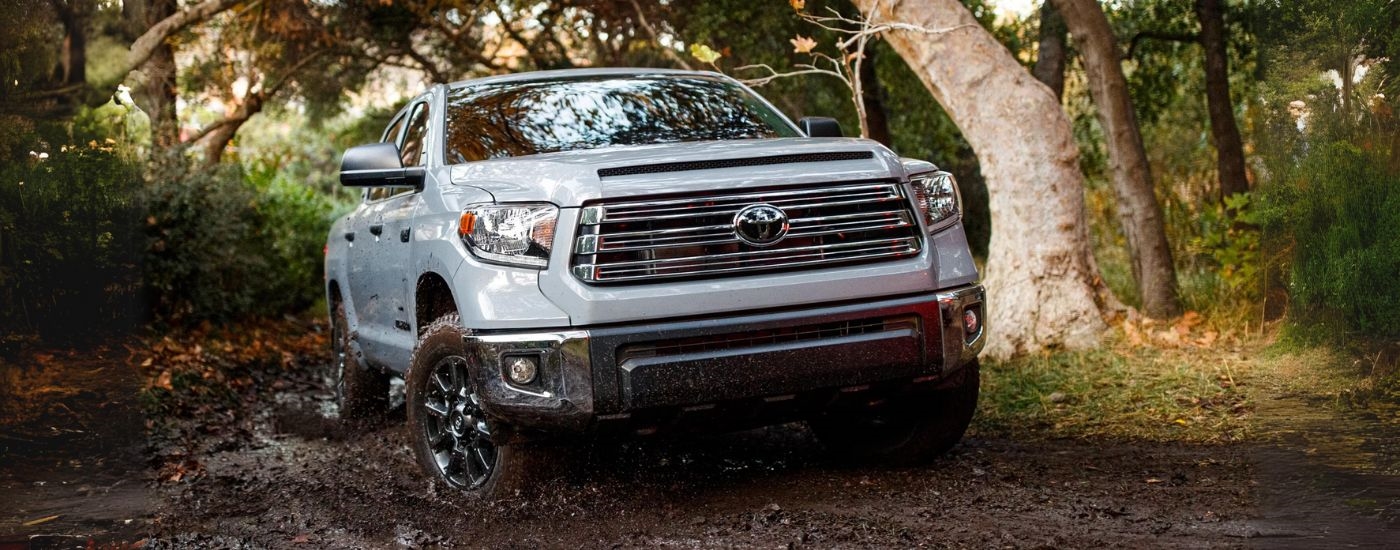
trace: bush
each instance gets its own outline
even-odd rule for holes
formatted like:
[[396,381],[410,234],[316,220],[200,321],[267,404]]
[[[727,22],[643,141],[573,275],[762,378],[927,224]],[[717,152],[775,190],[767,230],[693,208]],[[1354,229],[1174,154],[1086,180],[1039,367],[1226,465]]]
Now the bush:
[[156,318],[169,322],[225,320],[248,315],[275,315],[304,310],[322,296],[322,250],[336,204],[329,198],[267,170],[254,170],[246,174],[235,165],[223,165],[211,172],[201,174],[179,161],[164,170],[150,188],[148,228],[151,237],[146,280],[153,293]]
[[1312,143],[1293,169],[1265,192],[1263,218],[1267,235],[1291,255],[1289,289],[1293,299],[1293,318],[1304,321],[1323,321],[1340,329],[1338,336],[1361,336],[1373,338],[1400,338],[1400,245],[1400,175],[1387,172],[1385,156],[1380,152],[1363,150],[1345,141]]
[[167,322],[228,319],[258,310],[261,286],[276,275],[267,259],[268,244],[258,239],[257,228],[260,224],[254,191],[243,183],[241,172],[234,166],[222,166],[210,172],[197,172],[182,158],[170,159],[157,169],[146,193],[148,210],[146,228],[149,239],[146,267],[146,284],[151,291],[153,313],[157,319]]
[[71,341],[93,336],[94,329],[130,327],[142,318],[140,264],[144,244],[139,225],[141,214],[139,169],[107,146],[94,142],[88,146],[67,146],[41,160],[37,157],[0,166],[0,307],[0,334],[36,333],[51,340]]
[[277,266],[278,276],[264,290],[263,302],[274,311],[299,311],[305,309],[323,296],[324,249],[329,228],[342,207],[332,197],[288,177],[285,172],[256,166],[250,171],[247,181],[258,197],[257,207],[262,223],[260,230],[263,236],[271,245],[269,259]]

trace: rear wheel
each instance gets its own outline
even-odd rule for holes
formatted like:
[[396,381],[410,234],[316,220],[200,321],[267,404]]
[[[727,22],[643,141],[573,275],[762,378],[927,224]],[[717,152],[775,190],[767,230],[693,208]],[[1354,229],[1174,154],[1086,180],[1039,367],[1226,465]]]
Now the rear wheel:
[[975,412],[980,382],[979,364],[975,360],[960,370],[961,382],[952,388],[931,392],[902,396],[875,409],[860,411],[832,411],[810,420],[809,425],[822,443],[835,455],[854,461],[874,461],[905,465],[924,463],[946,453],[961,439]]
[[433,323],[419,339],[406,379],[408,428],[415,453],[424,471],[436,481],[464,492],[471,497],[490,500],[516,495],[530,489],[539,477],[552,469],[542,449],[523,443],[500,444],[498,430],[502,426],[483,412],[473,376],[475,367],[463,343],[463,333],[456,314],[449,314]]
[[332,323],[332,342],[334,363],[331,370],[332,383],[338,399],[340,417],[345,420],[364,420],[384,417],[388,409],[390,378],[388,374],[374,371],[364,366],[362,360],[354,354],[344,303],[336,302]]

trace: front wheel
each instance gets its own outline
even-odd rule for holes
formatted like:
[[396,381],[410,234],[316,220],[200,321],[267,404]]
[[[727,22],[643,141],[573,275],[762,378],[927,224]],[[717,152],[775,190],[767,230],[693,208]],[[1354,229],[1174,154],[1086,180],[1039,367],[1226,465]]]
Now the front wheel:
[[475,366],[463,342],[463,332],[456,314],[450,314],[433,323],[418,340],[406,380],[406,394],[408,427],[415,454],[425,472],[436,481],[480,499],[493,500],[519,494],[530,488],[540,473],[548,471],[551,465],[541,463],[543,458],[538,450],[523,443],[499,444],[495,431],[499,424],[484,413],[472,376]]
[[808,421],[820,441],[833,453],[844,459],[907,465],[924,463],[946,453],[961,439],[975,412],[980,382],[979,364],[975,359],[960,370],[961,381],[953,387],[933,392],[904,396],[873,410],[856,412],[846,411],[831,411]]

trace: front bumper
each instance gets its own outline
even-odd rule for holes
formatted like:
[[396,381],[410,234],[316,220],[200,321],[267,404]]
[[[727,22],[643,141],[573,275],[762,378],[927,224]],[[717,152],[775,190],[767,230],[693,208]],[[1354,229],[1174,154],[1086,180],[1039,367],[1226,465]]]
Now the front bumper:
[[[979,325],[971,335],[964,328],[964,313],[970,310],[983,320],[984,289],[978,284],[933,293],[874,301],[704,319],[629,324],[543,332],[476,332],[466,337],[466,343],[475,360],[477,383],[485,412],[520,430],[576,432],[661,411],[703,411],[727,403],[800,401],[818,391],[847,391],[879,384],[902,382],[937,385],[977,356],[984,344],[985,328]],[[523,387],[507,381],[500,367],[508,358],[530,356],[540,364],[536,382]]]

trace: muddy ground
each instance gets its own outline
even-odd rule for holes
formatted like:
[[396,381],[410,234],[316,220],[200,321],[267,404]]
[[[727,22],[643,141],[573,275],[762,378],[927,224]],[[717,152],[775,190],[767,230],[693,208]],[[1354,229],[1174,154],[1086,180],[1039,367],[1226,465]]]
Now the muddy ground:
[[[1341,423],[1328,408],[1280,395],[1258,405],[1259,424],[1275,435],[1229,445],[1146,444],[1104,440],[1056,440],[1032,435],[991,437],[974,432],[948,456],[925,467],[901,469],[853,466],[830,461],[808,431],[796,424],[725,435],[596,444],[578,453],[579,469],[548,487],[544,495],[486,507],[432,487],[418,471],[407,446],[401,409],[384,422],[350,431],[328,416],[333,407],[315,355],[252,368],[227,409],[197,403],[156,410],[139,397],[146,376],[130,353],[107,350],[53,356],[36,366],[32,356],[4,364],[7,407],[0,433],[0,548],[139,547],[161,548],[672,547],[688,548],[775,547],[1169,548],[1224,547],[1303,548],[1400,546],[1400,458],[1394,421],[1362,418]],[[141,407],[166,413],[143,423]]]

